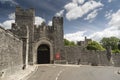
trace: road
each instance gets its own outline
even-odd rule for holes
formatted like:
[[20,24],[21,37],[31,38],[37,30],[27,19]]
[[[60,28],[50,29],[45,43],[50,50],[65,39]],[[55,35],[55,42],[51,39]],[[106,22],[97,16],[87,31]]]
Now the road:
[[49,64],[51,65],[38,65],[38,69],[32,74],[31,74],[27,80],[120,80],[120,74],[116,73],[120,70],[120,68],[114,67],[110,67],[94,66],[79,66],[75,65],[77,66],[69,65],[53,65]]

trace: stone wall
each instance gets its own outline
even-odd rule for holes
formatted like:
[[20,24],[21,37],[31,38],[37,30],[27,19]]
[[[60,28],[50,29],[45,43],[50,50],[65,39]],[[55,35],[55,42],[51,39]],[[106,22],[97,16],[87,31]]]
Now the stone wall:
[[64,52],[64,43],[63,34],[64,36],[63,31],[63,17],[53,17],[52,22],[53,23],[52,26],[54,30],[53,37],[54,35],[54,53],[57,54],[55,53],[60,53],[61,55],[61,59],[64,60],[65,59],[64,55],[65,57]]
[[22,69],[23,63],[23,58],[22,55],[23,57],[22,52],[22,41],[17,38],[18,37],[13,36],[13,34],[6,30],[1,27],[0,28],[0,75],[4,74],[6,76],[15,72],[15,71],[19,71],[17,70]]
[[[25,29],[26,30],[29,31],[28,34],[29,32],[28,37],[29,45],[28,48],[29,46],[28,51],[28,62],[29,64],[33,64],[33,52],[32,54],[33,50],[33,45],[32,44],[34,41],[34,29],[35,15],[35,10],[33,8],[27,9],[22,9],[22,8],[17,6],[15,12],[15,24],[17,24],[17,28],[15,29],[19,29],[17,30],[21,33],[19,34],[27,35],[23,33]],[[22,27],[29,27],[27,28],[29,29],[26,28],[26,29]],[[23,37],[20,35],[19,35],[19,37]],[[19,30],[20,28],[20,32]]]
[[107,58],[107,54],[106,56],[107,52],[105,51],[93,51],[87,50],[79,46],[76,46],[72,47],[65,47],[66,61],[67,59],[68,63],[73,64],[82,64],[89,65],[87,64],[94,65],[98,65],[105,66],[110,65],[108,59]]
[[114,65],[112,66],[119,67],[120,67],[120,54],[119,53],[117,54],[112,54],[111,63]]
[[66,61],[67,59],[68,63],[75,64],[80,57],[81,59],[81,55],[82,47],[75,47],[77,46],[73,47],[69,47],[65,46],[65,53]]

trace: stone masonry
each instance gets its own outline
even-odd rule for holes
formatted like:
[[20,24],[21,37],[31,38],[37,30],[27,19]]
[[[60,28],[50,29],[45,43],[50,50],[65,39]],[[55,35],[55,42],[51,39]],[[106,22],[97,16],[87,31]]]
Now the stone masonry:
[[23,40],[24,46],[23,53],[24,51],[24,59],[25,57],[24,63],[27,64],[26,58],[27,60],[28,58],[28,64],[32,64],[37,63],[37,59],[36,61],[37,55],[37,49],[40,45],[45,44],[49,46],[50,46],[50,61],[51,63],[54,59],[55,52],[56,53],[60,53],[61,55],[61,59],[65,59],[64,56],[64,51],[63,34],[63,18],[61,17],[53,17],[53,22],[52,26],[45,25],[47,24],[44,22],[40,25],[36,25],[34,24],[35,13],[34,9],[30,9],[24,10],[22,8],[18,7],[16,7],[15,16],[16,16],[15,21],[16,22],[12,24],[12,28],[11,30],[13,34],[18,36]]
[[0,28],[0,45],[1,43],[0,48],[0,76],[1,74],[0,78],[1,77],[4,75],[6,75],[6,76],[13,73],[18,70],[22,69],[23,65],[23,58],[22,51],[23,43],[18,37],[13,35],[12,33],[7,30],[6,30],[1,27]]
[[[16,7],[15,14],[15,23],[13,23],[10,30],[5,30],[4,28],[0,27],[0,70],[0,75],[4,74],[7,75],[14,73],[14,72],[26,67],[28,65],[38,64],[38,60],[41,60],[44,62],[47,58],[47,62],[52,63],[56,61],[65,61],[71,64],[85,64],[98,65],[107,66],[111,65],[116,66],[120,66],[120,55],[118,54],[111,55],[111,50],[103,51],[105,52],[99,51],[89,51],[84,48],[84,46],[82,46],[68,47],[64,46],[63,32],[63,17],[53,17],[52,22],[52,26],[48,26],[44,21],[41,25],[35,25],[35,11],[33,8],[24,10],[20,7]],[[90,39],[86,39],[85,37],[85,42],[80,42],[80,45],[86,45]],[[58,53],[57,57],[59,57],[59,60],[56,59],[56,53],[57,55]],[[40,56],[41,59],[39,59],[38,55],[39,56]],[[44,56],[44,60],[43,59]]]

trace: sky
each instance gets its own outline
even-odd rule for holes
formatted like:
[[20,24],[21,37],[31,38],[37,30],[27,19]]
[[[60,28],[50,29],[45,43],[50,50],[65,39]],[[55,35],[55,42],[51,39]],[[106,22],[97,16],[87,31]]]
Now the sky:
[[11,23],[14,23],[15,21],[15,8],[16,6],[20,6],[24,9],[33,8],[35,9],[35,23],[36,25],[40,25],[43,21],[47,23],[46,24],[50,25],[52,24],[52,20],[51,22],[53,16],[59,16],[64,18],[64,38],[68,39],[68,40],[77,42],[78,41],[84,40],[84,38],[85,36],[92,39],[92,40],[99,41],[104,37],[109,37],[114,36],[118,38],[120,38],[120,0],[0,0],[0,25],[6,29],[10,29],[11,27]]

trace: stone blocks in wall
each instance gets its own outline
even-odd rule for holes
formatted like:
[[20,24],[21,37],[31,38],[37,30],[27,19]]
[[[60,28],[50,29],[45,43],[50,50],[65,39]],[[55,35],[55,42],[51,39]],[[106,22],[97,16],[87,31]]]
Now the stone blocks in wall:
[[65,50],[64,48],[65,52],[65,54],[66,60],[67,60],[69,64],[77,64],[78,59],[82,58],[81,57],[81,49],[83,48],[79,47],[75,47],[77,46],[71,47],[69,47],[65,46]]
[[104,51],[93,51],[87,50],[82,47],[78,46],[73,46],[75,47],[70,46],[72,47],[65,47],[65,51],[66,59],[68,62],[68,63],[77,64],[90,65],[97,66],[98,65],[105,66],[109,65],[109,61],[108,61],[106,53],[108,52]]
[[19,68],[23,69],[19,66],[22,66],[23,62],[22,61],[23,57],[22,59],[22,41],[17,38],[7,31],[3,29],[0,27],[0,71],[3,71],[4,73],[4,69],[7,74],[11,73],[9,74],[16,72],[14,71],[18,71],[16,69],[18,68],[21,69]]
[[120,67],[120,54],[119,53],[117,54],[112,54],[111,63],[112,61],[113,66],[118,67]]

